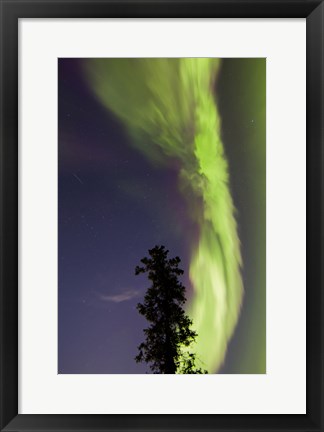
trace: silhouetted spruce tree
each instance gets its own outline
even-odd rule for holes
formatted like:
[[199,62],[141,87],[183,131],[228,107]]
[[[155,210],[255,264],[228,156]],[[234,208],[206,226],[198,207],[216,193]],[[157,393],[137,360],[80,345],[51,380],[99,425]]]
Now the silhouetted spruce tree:
[[184,272],[178,266],[181,260],[177,257],[168,259],[168,250],[163,246],[156,246],[149,251],[149,256],[141,260],[142,266],[136,266],[135,274],[147,273],[151,284],[146,293],[143,304],[139,303],[136,309],[149,321],[150,326],[144,330],[146,340],[138,346],[139,354],[134,358],[138,362],[145,362],[149,364],[153,373],[170,374],[202,374],[208,372],[195,366],[196,359],[194,353],[190,352],[190,346],[198,335],[191,328],[192,322],[185,313],[183,306],[186,300],[185,295],[185,288],[178,279]]

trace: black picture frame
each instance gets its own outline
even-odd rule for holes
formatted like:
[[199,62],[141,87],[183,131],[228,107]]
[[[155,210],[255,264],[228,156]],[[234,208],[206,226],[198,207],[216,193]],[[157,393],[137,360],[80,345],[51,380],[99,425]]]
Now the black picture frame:
[[[323,104],[324,48],[324,6],[321,0],[255,0],[251,1],[227,0],[158,0],[154,1],[92,0],[0,0],[1,22],[1,115],[0,124],[1,130],[0,161],[1,165],[0,238],[0,266],[1,301],[0,306],[1,326],[0,431],[184,431],[243,431],[324,431],[323,352],[323,235],[323,154],[324,118]],[[303,415],[94,415],[23,415],[18,413],[18,232],[18,29],[18,19],[23,18],[104,18],[116,18],[306,18],[307,44],[307,187],[307,383],[307,413]]]

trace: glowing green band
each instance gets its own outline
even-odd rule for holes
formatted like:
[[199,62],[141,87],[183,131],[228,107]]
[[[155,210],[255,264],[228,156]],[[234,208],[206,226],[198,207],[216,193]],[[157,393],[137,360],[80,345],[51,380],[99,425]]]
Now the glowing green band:
[[190,278],[195,293],[188,311],[198,334],[196,347],[197,355],[210,373],[218,370],[224,360],[228,342],[232,335],[238,319],[243,290],[240,272],[241,259],[239,239],[237,233],[233,204],[228,185],[229,175],[220,135],[220,120],[213,94],[213,85],[221,62],[217,59],[98,59],[88,60],[86,64],[86,72],[90,85],[103,105],[118,116],[127,127],[134,140],[134,145],[152,161],[165,163],[171,158],[180,161],[179,186],[182,193],[187,197],[192,216],[199,227],[199,239],[192,246],[192,253],[190,265]]

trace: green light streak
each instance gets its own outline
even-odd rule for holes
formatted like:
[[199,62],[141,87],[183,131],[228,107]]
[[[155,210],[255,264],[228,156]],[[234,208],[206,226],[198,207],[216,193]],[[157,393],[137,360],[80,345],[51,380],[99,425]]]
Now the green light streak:
[[239,240],[234,215],[234,208],[228,185],[229,181],[228,168],[220,135],[220,120],[213,94],[213,86],[220,64],[218,59],[196,59],[94,59],[86,61],[86,74],[92,89],[102,104],[116,115],[127,127],[137,148],[155,163],[165,164],[172,158],[180,162],[179,179],[179,189],[187,199],[192,217],[199,227],[199,239],[192,242],[192,250],[190,266],[190,278],[195,293],[188,311],[198,334],[196,347],[197,355],[210,373],[218,370],[224,360],[228,342],[232,335],[238,319],[243,292],[240,270],[241,260]]

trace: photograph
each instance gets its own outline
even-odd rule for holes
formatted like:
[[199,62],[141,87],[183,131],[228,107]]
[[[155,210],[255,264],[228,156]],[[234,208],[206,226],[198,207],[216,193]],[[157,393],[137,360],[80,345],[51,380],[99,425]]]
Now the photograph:
[[0,299],[1,331],[0,432],[91,432],[95,431],[210,432],[324,432],[323,400],[324,390],[323,214],[324,94],[324,0],[256,1],[191,0],[171,1],[60,0],[34,1],[0,0],[0,59],[0,174]]
[[58,58],[58,339],[58,374],[266,374],[266,66],[267,58]]

